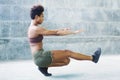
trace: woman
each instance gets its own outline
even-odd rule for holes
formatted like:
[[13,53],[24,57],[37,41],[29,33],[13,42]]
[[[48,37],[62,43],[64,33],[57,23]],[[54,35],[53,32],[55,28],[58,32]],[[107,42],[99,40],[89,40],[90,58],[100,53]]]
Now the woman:
[[42,39],[43,41],[43,36],[51,36],[49,35],[62,36],[67,35],[80,33],[81,31],[82,30],[72,31],[70,29],[64,28],[66,29],[52,30],[48,30],[40,26],[39,25],[40,23],[41,25],[44,20],[44,16],[43,14],[44,10],[43,6],[39,5],[38,5],[31,7],[31,11],[30,15],[32,20],[31,19],[31,23],[28,29],[28,36],[30,44],[31,52],[35,63],[38,67],[39,70],[46,76],[50,76],[53,74],[48,73],[47,69],[49,68],[47,67],[56,67],[61,66],[68,65],[70,61],[70,57],[71,58],[78,60],[87,60],[92,61],[96,63],[98,62],[101,52],[101,49],[100,48],[96,50],[94,54],[90,56],[89,55],[85,55],[77,52],[75,52],[68,50],[56,50],[48,51],[44,51],[43,46]]

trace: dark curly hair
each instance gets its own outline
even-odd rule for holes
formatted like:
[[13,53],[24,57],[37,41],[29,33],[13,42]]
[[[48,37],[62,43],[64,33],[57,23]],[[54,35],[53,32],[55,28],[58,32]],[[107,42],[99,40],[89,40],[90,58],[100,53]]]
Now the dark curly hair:
[[41,5],[34,5],[31,9],[30,13],[31,19],[35,19],[35,17],[36,15],[40,16],[44,10],[44,7]]

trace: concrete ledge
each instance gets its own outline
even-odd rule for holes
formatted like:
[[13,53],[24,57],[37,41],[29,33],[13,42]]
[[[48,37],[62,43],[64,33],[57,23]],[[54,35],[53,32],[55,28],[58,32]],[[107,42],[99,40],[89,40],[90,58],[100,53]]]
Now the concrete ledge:
[[[120,50],[119,48],[120,42],[120,37],[116,36],[110,37],[81,37],[77,38],[79,37],[73,37],[67,36],[69,37],[45,37],[44,42],[43,40],[44,45],[45,46],[43,46],[45,50],[62,50],[66,49],[86,54],[90,54],[90,55],[94,53],[95,50],[99,47],[103,48],[102,49],[102,54],[104,55],[108,54],[106,55],[113,54],[119,54]],[[0,60],[17,60],[30,59],[32,58],[31,55],[30,49],[27,38],[2,38],[4,39],[0,39]]]
[[[75,30],[80,29],[84,29],[85,31],[77,35],[73,35],[78,37],[78,35],[81,36],[119,36],[120,34],[120,26],[119,28],[120,22],[87,22],[81,21],[77,23],[71,24],[73,23],[62,23],[58,22],[58,23],[46,21],[41,25],[44,27],[48,29],[59,29],[67,27],[71,27],[70,28]],[[27,35],[27,30],[30,23],[30,21],[0,21],[0,37],[26,37]]]

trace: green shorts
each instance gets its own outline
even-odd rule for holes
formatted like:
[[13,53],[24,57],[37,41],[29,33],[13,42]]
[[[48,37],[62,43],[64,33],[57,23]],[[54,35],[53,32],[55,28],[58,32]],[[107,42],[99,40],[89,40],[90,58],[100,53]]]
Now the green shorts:
[[35,64],[40,67],[48,67],[52,62],[52,56],[51,51],[45,51],[42,49],[37,52],[33,54],[35,55],[33,56]]

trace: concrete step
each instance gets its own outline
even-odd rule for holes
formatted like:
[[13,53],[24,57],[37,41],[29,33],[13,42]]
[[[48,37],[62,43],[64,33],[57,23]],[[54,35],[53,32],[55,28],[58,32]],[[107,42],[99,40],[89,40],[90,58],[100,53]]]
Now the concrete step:
[[32,5],[37,3],[39,2],[43,3],[42,2],[46,0],[0,0],[0,5],[12,5],[10,6],[17,5]]
[[61,49],[67,49],[88,54],[92,54],[96,49],[97,47],[101,47],[102,49],[103,54],[119,54],[120,50],[119,48],[120,42],[120,26],[119,28],[120,22],[120,0],[84,0],[86,1],[80,0],[33,0],[0,0],[0,60],[4,60],[25,59],[30,59],[31,57],[29,45],[26,37],[27,35],[27,30],[30,23],[30,9],[35,3],[39,3],[43,5],[45,8],[45,13],[44,11],[45,17],[45,22],[41,25],[48,29],[56,29],[60,28],[69,27],[73,29],[74,30],[82,28],[86,31],[82,33],[77,35],[73,35],[65,37],[45,37],[44,43],[44,47],[46,50]]
[[93,7],[92,8],[96,7],[95,8],[97,7],[106,8],[119,8],[120,7],[119,4],[120,6],[120,1],[118,0],[108,0],[110,1],[106,0],[96,0],[98,1],[94,0],[89,0],[85,1],[81,0],[70,0],[72,1],[66,0],[0,0],[0,5],[19,5],[17,4],[22,5],[32,5],[38,3],[42,4],[46,7],[53,8],[79,8],[84,7],[89,8]]
[[[120,34],[120,26],[119,28],[120,23],[118,22],[81,22],[73,24],[69,23],[65,23],[61,24],[52,22],[44,22],[46,23],[42,24],[42,26],[48,29],[59,29],[69,27],[74,30],[80,29],[84,29],[84,32],[83,32],[79,34],[73,36],[119,36]],[[27,35],[27,30],[29,26],[30,22],[31,21],[0,21],[0,35],[1,39],[3,37],[26,37]]]
[[[45,14],[46,20],[52,20],[54,22],[61,22],[63,23],[68,22],[75,23],[73,22],[86,21],[94,21],[99,22],[114,21],[114,22],[116,21],[120,21],[120,15],[119,17],[120,9],[116,9],[106,8],[108,9],[101,8],[103,9],[99,8],[79,8],[81,9],[77,8],[72,9],[70,8],[47,8],[46,6],[45,10]],[[5,6],[0,6],[0,11],[1,9],[0,13],[1,17],[0,15],[0,20],[12,20],[16,21],[17,19],[17,21],[26,20],[30,20],[30,9],[32,5],[25,5],[19,6],[21,5],[17,6],[19,5],[10,6],[12,5],[3,5]]]
[[[78,37],[80,38],[76,37],[45,37],[44,42],[43,40],[44,45],[45,46],[43,46],[45,50],[64,50],[66,49],[71,50],[73,51],[82,53],[92,55],[94,52],[98,47],[102,48],[102,54],[105,55],[115,54],[119,54],[120,50],[119,48],[120,42],[120,37],[118,36],[111,36],[113,37],[109,36],[103,37],[104,36],[99,37],[95,37],[91,36],[93,37]],[[29,44],[27,38],[2,38],[4,39],[0,39],[0,60],[13,60],[18,59],[16,60],[25,59],[30,59],[32,58],[31,55]]]
[[66,0],[44,0],[45,2],[45,6],[49,8],[84,8],[82,7],[87,8],[120,8],[119,4],[120,6],[120,1],[118,0],[108,0],[110,1],[106,0],[89,0],[85,1],[81,0],[70,0],[72,1]]

